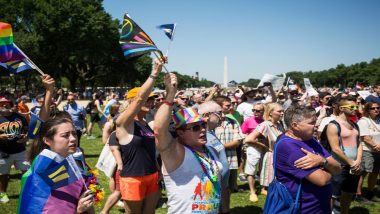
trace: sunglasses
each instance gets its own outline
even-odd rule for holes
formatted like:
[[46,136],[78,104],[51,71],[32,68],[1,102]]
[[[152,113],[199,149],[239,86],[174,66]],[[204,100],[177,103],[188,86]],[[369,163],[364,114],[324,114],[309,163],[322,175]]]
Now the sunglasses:
[[380,107],[370,107],[372,108],[368,108],[371,110],[380,110]]
[[360,108],[356,105],[344,105],[339,107],[346,108],[347,108],[351,110],[357,110]]
[[203,123],[194,125],[195,126],[187,127],[186,130],[192,130],[194,132],[198,132],[202,129],[206,129],[207,125],[204,121]]
[[300,93],[296,92],[291,92],[290,95],[298,95]]
[[258,112],[259,113],[263,112],[263,110],[253,109],[251,110],[254,112]]

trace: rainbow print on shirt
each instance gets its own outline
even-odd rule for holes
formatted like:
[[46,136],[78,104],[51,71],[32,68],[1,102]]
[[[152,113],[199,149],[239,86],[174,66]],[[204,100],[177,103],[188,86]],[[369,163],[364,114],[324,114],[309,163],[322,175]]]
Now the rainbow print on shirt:
[[206,176],[203,176],[198,183],[195,188],[191,199],[192,201],[191,207],[192,211],[192,213],[218,213],[219,211],[221,197],[219,188],[218,187],[216,191],[212,183]]

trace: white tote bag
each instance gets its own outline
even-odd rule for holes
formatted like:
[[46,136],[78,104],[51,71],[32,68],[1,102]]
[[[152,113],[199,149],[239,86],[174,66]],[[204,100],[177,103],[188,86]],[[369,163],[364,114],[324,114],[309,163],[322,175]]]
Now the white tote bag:
[[111,178],[113,175],[116,168],[116,161],[110,149],[108,144],[104,145],[104,146],[100,155],[97,163],[96,166],[99,170],[104,172],[107,177]]

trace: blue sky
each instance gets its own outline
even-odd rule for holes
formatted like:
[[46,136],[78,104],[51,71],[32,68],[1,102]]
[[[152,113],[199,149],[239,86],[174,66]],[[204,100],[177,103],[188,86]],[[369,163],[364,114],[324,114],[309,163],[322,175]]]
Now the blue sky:
[[228,58],[229,81],[234,80],[238,82],[246,81],[250,78],[261,79],[264,73],[277,74],[292,71],[318,71],[331,68],[343,63],[347,65],[380,57],[380,1],[374,0],[268,0],[264,1],[254,0],[141,0],[134,1],[104,0],[104,9],[115,18],[122,20],[124,12],[128,12],[134,21],[149,35],[159,48],[165,53],[168,47],[169,40],[162,31],[156,30],[157,25],[177,22],[177,28],[174,39],[170,48],[168,69],[178,71],[183,74],[192,75],[199,71],[201,78],[205,78],[219,83],[223,83],[223,73],[224,55]]

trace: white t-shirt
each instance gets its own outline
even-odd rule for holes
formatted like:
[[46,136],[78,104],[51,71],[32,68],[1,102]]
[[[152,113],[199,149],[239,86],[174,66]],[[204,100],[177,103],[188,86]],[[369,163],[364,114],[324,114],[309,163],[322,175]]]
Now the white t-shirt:
[[335,115],[331,115],[331,116],[323,118],[319,126],[317,131],[320,133],[322,133],[326,125],[328,125],[331,121],[336,120],[337,117]]
[[[371,136],[373,140],[376,144],[379,144],[380,142],[380,121],[378,120],[373,120],[367,117],[362,117],[357,123],[357,124],[359,127],[360,132],[360,136]],[[362,140],[361,142],[363,146],[363,150],[370,151],[372,152],[372,148],[369,148]]]

